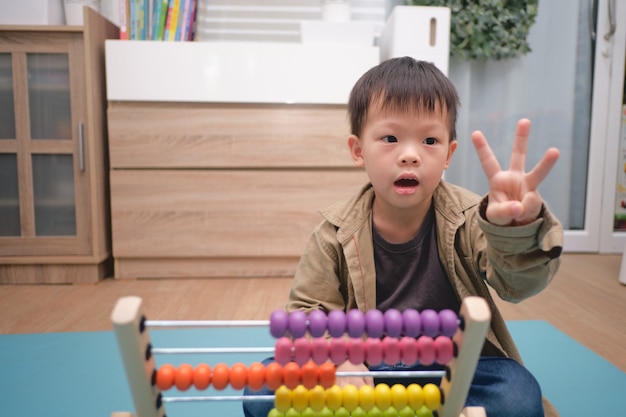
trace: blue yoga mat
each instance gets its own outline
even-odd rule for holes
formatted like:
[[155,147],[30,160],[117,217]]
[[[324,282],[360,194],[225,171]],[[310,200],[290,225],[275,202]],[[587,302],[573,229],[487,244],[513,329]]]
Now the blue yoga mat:
[[[31,417],[49,416],[78,417],[108,417],[114,411],[135,411],[113,332],[81,332],[77,333],[60,333],[0,335],[0,397],[2,405],[1,415]],[[507,323],[527,365],[540,382],[544,393],[564,417],[602,416],[615,417],[626,415],[626,374],[602,358],[547,323],[540,321],[518,321]],[[155,347],[214,347],[273,346],[273,341],[266,328],[151,330],[151,338]],[[207,416],[234,417],[242,415],[240,403],[232,402],[214,403],[171,403],[166,406],[168,417],[184,417]],[[157,363],[226,363],[230,365],[237,362],[249,363],[263,359],[265,354],[216,354],[208,356],[196,355],[157,356]],[[192,389],[183,395],[194,395]]]

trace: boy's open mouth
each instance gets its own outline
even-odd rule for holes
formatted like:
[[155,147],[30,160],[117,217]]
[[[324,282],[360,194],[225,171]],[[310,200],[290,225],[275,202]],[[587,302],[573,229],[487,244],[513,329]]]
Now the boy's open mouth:
[[400,187],[405,187],[410,188],[415,187],[419,185],[419,181],[417,179],[413,178],[403,178],[396,180],[394,183],[395,186]]

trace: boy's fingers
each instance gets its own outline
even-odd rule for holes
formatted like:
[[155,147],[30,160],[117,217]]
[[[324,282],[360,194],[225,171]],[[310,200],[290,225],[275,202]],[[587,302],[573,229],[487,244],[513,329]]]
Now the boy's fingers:
[[474,131],[471,138],[484,171],[488,179],[492,177],[502,170],[501,169],[500,165],[488,144],[483,134],[479,131]]
[[549,148],[546,152],[542,158],[539,162],[530,172],[526,174],[526,183],[529,190],[535,190],[539,185],[547,176],[556,163],[560,155],[559,149],[554,148]]
[[516,132],[510,163],[510,170],[519,171],[523,172],[525,168],[525,163],[527,151],[528,139],[530,128],[530,121],[527,119],[522,119],[518,121]]

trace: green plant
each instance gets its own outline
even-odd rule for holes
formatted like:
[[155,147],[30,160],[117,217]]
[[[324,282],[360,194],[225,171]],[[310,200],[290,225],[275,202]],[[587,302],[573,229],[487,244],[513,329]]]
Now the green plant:
[[483,0],[479,1],[465,0],[407,0],[406,4],[410,5],[431,6],[444,6],[451,8],[450,52],[451,56],[468,59],[502,59],[516,57],[527,53],[531,51],[527,38],[530,29],[536,20],[538,5],[538,0]]

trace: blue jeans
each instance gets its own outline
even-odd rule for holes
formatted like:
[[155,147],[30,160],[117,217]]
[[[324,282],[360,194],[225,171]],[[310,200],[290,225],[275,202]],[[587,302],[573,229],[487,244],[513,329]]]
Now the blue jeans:
[[[524,367],[512,359],[499,357],[480,357],[466,401],[466,406],[481,406],[485,408],[487,416],[492,417],[543,417],[542,393],[539,384],[532,374]],[[243,402],[243,408],[245,417],[267,417],[273,406],[273,402]],[[404,378],[392,379],[380,379],[376,378],[375,383],[383,382],[388,384],[418,382],[422,385],[429,382],[439,384],[439,380],[421,380],[415,381]],[[246,388],[243,395],[270,395],[274,393],[265,387],[259,391],[252,391]],[[425,369],[423,368],[391,367],[386,366],[373,368],[371,370],[410,369]],[[273,362],[273,358],[269,358],[262,362],[266,364]]]

